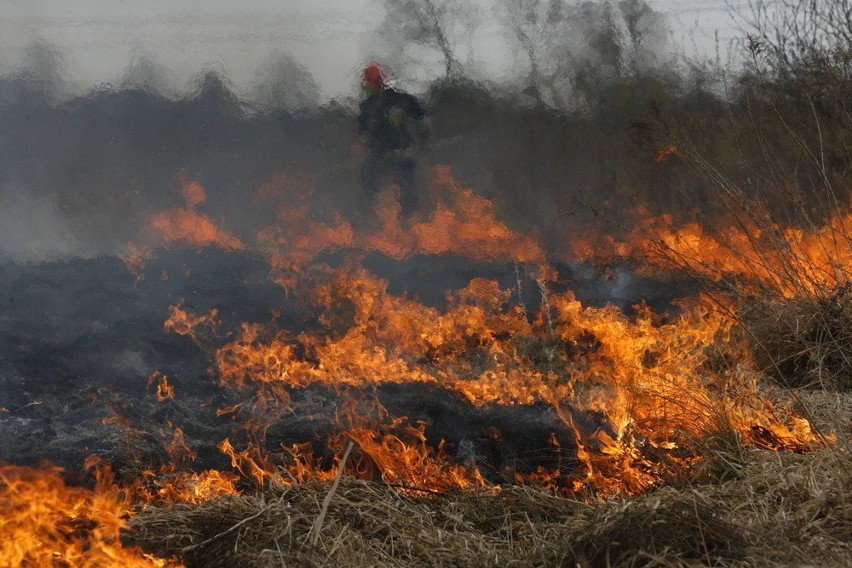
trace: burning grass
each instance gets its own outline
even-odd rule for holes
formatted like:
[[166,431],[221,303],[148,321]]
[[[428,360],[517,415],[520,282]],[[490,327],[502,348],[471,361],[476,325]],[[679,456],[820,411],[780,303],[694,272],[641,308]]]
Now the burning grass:
[[[336,438],[333,468],[295,446],[290,455],[297,463],[284,467],[261,453],[242,452],[240,464],[255,471],[260,493],[219,498],[202,504],[149,507],[130,520],[123,542],[164,557],[175,555],[188,566],[338,565],[342,566],[561,565],[598,566],[676,565],[769,566],[810,562],[841,565],[852,561],[849,528],[848,452],[822,446],[811,425],[760,383],[746,358],[732,363],[740,348],[727,319],[699,306],[667,321],[640,309],[633,320],[613,310],[583,307],[570,294],[545,294],[533,319],[525,306],[506,308],[509,293],[484,280],[456,293],[443,313],[388,294],[386,285],[361,270],[342,270],[310,287],[329,312],[320,317],[318,335],[282,334],[255,326],[216,353],[221,380],[274,393],[268,400],[287,401],[286,391],[320,382],[341,389],[415,380],[463,394],[472,404],[515,404],[529,399],[549,403],[574,434],[576,458],[568,471],[542,469],[515,477],[515,483],[471,482],[471,471],[425,445],[424,423],[414,428],[394,416],[370,423],[362,405],[351,402]],[[824,432],[838,432],[843,443],[849,436],[850,399],[825,393],[804,403]],[[357,465],[345,469],[344,440],[357,440]],[[576,410],[598,413],[596,425],[581,424]],[[464,484],[447,484],[450,465]],[[346,473],[337,488],[327,482],[341,471]]]
[[141,568],[164,566],[164,560],[144,554],[138,549],[120,546],[119,533],[124,523],[125,504],[120,495],[107,489],[91,490],[79,487],[67,487],[60,475],[60,469],[53,467],[38,469],[4,465],[0,470],[0,530],[4,534],[0,548],[0,566],[14,567],[25,566],[90,567],[122,565]]
[[738,333],[750,344],[746,350],[752,355],[760,371],[785,386],[847,390],[852,372],[852,312],[850,308],[852,273],[852,204],[839,201],[831,187],[823,188],[824,195],[810,196],[817,202],[820,197],[833,204],[822,219],[818,219],[788,190],[778,186],[769,189],[780,204],[792,203],[782,215],[771,210],[766,203],[746,195],[740,184],[721,175],[700,157],[686,153],[684,157],[709,178],[727,212],[720,217],[678,222],[669,214],[640,218],[623,239],[606,237],[596,242],[580,239],[572,245],[575,258],[632,260],[643,270],[673,270],[689,275],[738,326]]
[[[769,566],[810,564],[846,566],[852,561],[852,503],[848,481],[852,460],[847,452],[828,450],[804,455],[747,448],[735,444],[707,456],[728,473],[728,479],[685,477],[679,483],[639,496],[583,503],[532,487],[508,486],[495,491],[401,493],[386,484],[345,478],[333,493],[328,484],[308,483],[292,487],[274,486],[257,495],[221,498],[199,506],[180,505],[147,508],[131,520],[122,540],[164,557],[175,554],[188,566],[336,565],[341,566],[558,566],[635,566],[664,565]],[[819,416],[843,416],[844,436],[851,434],[852,401],[847,397],[814,394],[809,401]],[[332,496],[315,546],[311,546],[311,530],[329,492]]]
[[344,475],[337,487],[317,481],[288,485],[273,479],[261,493],[217,497],[200,503],[137,507],[128,522],[126,493],[110,485],[93,490],[66,487],[57,471],[10,467],[2,469],[3,532],[17,536],[5,540],[0,565],[65,566],[300,566],[567,566],[695,566],[849,565],[852,559],[852,502],[849,485],[850,453],[838,449],[852,437],[852,396],[815,391],[802,396],[817,427],[835,431],[840,439],[835,448],[806,454],[763,450],[742,445],[735,435],[708,441],[705,460],[665,486],[639,496],[583,501],[563,497],[537,487],[509,485],[495,489],[459,491],[400,490],[385,483],[359,480]]
[[[220,380],[226,385],[254,389],[262,399],[286,402],[289,390],[320,384],[335,389],[339,397],[349,390],[374,388],[387,383],[423,383],[460,395],[474,405],[541,405],[551,408],[573,434],[572,460],[581,466],[575,471],[541,471],[536,480],[571,494],[642,493],[701,456],[691,442],[720,431],[734,430],[745,443],[772,449],[809,451],[823,444],[807,423],[780,401],[768,401],[757,389],[758,376],[733,333],[731,320],[700,301],[687,307],[681,315],[664,320],[641,306],[632,320],[613,307],[593,308],[582,305],[571,293],[545,295],[535,312],[508,303],[512,291],[501,289],[495,282],[478,279],[448,297],[448,308],[443,312],[388,293],[387,283],[359,270],[334,270],[307,285],[322,310],[317,331],[295,334],[251,326],[216,352]],[[354,428],[385,429],[394,437],[406,421],[387,416],[388,425],[358,423]],[[341,414],[340,428],[352,437],[354,416],[364,415],[364,408],[354,408]],[[271,476],[274,464],[261,465]],[[418,438],[426,440],[422,427]]]

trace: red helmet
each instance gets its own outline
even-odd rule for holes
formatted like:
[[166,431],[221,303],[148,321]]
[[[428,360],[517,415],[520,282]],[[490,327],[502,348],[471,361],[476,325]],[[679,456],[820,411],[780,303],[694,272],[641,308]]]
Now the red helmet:
[[363,70],[363,75],[362,79],[364,83],[376,88],[382,88],[388,85],[389,77],[384,72],[378,63],[372,63]]

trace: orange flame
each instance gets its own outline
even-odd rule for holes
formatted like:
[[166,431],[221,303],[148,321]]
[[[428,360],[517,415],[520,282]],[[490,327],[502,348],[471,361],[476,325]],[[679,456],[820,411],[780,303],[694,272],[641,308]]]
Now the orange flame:
[[[641,305],[630,318],[613,306],[594,308],[583,305],[571,292],[552,292],[556,277],[535,237],[519,234],[495,217],[492,203],[456,181],[447,167],[436,167],[432,193],[436,203],[432,211],[405,221],[392,188],[380,195],[375,212],[378,228],[357,230],[340,213],[323,222],[309,221],[312,178],[278,172],[257,194],[280,205],[278,225],[261,230],[257,243],[269,257],[272,278],[319,313],[315,330],[279,329],[278,324],[243,323],[240,332],[216,349],[215,364],[222,385],[246,390],[246,402],[218,411],[237,420],[244,405],[277,417],[289,407],[291,390],[318,384],[333,388],[340,398],[385,383],[426,383],[459,394],[475,405],[550,405],[574,439],[570,449],[551,441],[561,466],[513,476],[516,481],[536,484],[568,494],[587,497],[642,493],[660,483],[671,473],[700,459],[696,441],[730,427],[746,443],[765,448],[807,451],[824,443],[807,422],[781,404],[768,402],[756,389],[758,375],[734,329],[734,321],[702,296],[682,305],[682,314],[662,319]],[[254,419],[243,427],[248,439],[233,445],[229,437],[218,444],[235,471],[258,486],[333,479],[339,468],[365,479],[382,480],[408,491],[462,489],[487,485],[475,465],[454,463],[443,443],[428,445],[425,424],[389,415],[379,404],[343,402],[336,427],[323,448],[316,443],[293,444],[282,451],[265,447],[265,433],[274,418]],[[816,267],[829,262],[851,265],[852,259],[817,242],[852,227],[852,216],[818,232],[748,225],[725,232],[722,240],[694,224],[674,228],[670,216],[643,221],[636,231],[652,238],[620,240],[598,236],[578,240],[574,250],[582,255],[641,256],[660,266],[684,265],[722,276],[749,271],[759,284],[792,294],[800,283],[779,277],[778,262],[792,262]],[[477,260],[514,261],[519,268],[518,290],[502,289],[496,281],[475,278],[463,289],[447,293],[447,308],[440,310],[388,292],[388,283],[370,274],[352,258],[362,252],[379,252],[399,260],[418,254],[460,253]],[[217,311],[195,315],[180,304],[172,307],[164,327],[207,347],[216,343]],[[181,214],[198,217],[194,209],[206,198],[201,185],[183,182],[186,205]],[[337,269],[315,263],[322,254],[342,250],[356,251]],[[192,454],[178,427],[169,446],[174,463]],[[520,297],[521,269],[538,293],[531,311]],[[831,274],[829,265],[800,273],[815,283]],[[785,259],[767,245],[783,240]],[[342,463],[349,442],[356,446],[350,462]],[[679,152],[673,147],[660,150],[660,160]],[[163,219],[176,220],[175,212],[165,212]],[[226,493],[235,487],[230,479],[224,483]]]
[[180,471],[163,474],[156,474],[149,470],[142,473],[143,477],[140,482],[124,489],[136,496],[138,501],[145,503],[169,504],[176,503],[200,504],[225,495],[240,495],[237,485],[240,477],[233,473],[214,470],[207,470],[202,472]]
[[[534,237],[517,233],[495,217],[492,202],[463,186],[453,177],[449,166],[437,166],[431,191],[436,197],[436,206],[420,220],[412,220],[409,227],[400,218],[400,207],[392,189],[384,192],[378,197],[375,213],[379,226],[371,231],[358,231],[338,213],[331,222],[307,222],[312,187],[295,186],[300,190],[291,190],[289,202],[279,210],[279,225],[263,229],[258,236],[258,242],[269,258],[274,280],[289,290],[294,286],[302,274],[303,268],[324,252],[350,248],[367,252],[380,252],[393,258],[401,259],[420,254],[435,255],[449,253],[459,253],[477,260],[512,260],[528,263],[544,263],[545,254]],[[270,184],[276,187],[287,179],[278,174]],[[274,192],[271,188],[263,194]]]
[[228,251],[242,250],[246,247],[239,238],[218,228],[210,218],[197,212],[195,208],[206,200],[206,193],[201,184],[195,181],[188,181],[181,175],[180,179],[186,207],[173,209],[153,215],[149,222],[151,227],[160,237],[165,244],[182,243],[198,247],[216,246]]
[[663,147],[658,150],[656,157],[656,162],[660,163],[666,160],[672,156],[680,155],[680,151],[678,147],[672,144]]
[[[238,452],[227,438],[220,443],[219,449],[230,458],[232,467],[261,487],[270,482],[285,485],[310,481],[330,481],[336,476],[342,464],[349,475],[366,480],[380,481],[414,492],[427,492],[469,488],[487,485],[478,469],[454,463],[441,443],[435,450],[428,445],[423,422],[411,425],[405,417],[391,417],[377,401],[365,405],[345,396],[336,420],[341,430],[330,435],[327,446],[333,453],[333,457],[316,455],[310,443],[297,444],[284,448],[290,456],[286,463],[276,463],[256,443]],[[343,455],[349,441],[354,442],[356,449],[351,459],[344,464]]]
[[[512,291],[502,289],[493,281],[474,279],[468,287],[449,295],[445,313],[388,293],[387,284],[357,266],[306,279],[313,301],[322,308],[324,331],[297,334],[245,323],[241,336],[220,348],[215,358],[221,381],[228,386],[253,387],[272,405],[288,402],[288,389],[319,383],[339,389],[360,388],[391,382],[429,382],[461,394],[475,404],[551,404],[576,437],[577,457],[586,473],[568,476],[542,470],[529,478],[570,493],[640,493],[660,482],[667,467],[685,467],[698,457],[689,451],[692,442],[730,424],[746,443],[769,448],[802,451],[822,444],[806,420],[760,397],[743,347],[732,334],[733,322],[700,298],[681,315],[663,322],[641,305],[631,320],[614,307],[594,308],[583,306],[570,292],[549,294],[534,319],[520,306],[508,306]],[[415,484],[426,481],[412,472],[448,461],[440,450],[424,449],[424,427],[389,418],[389,423],[342,425],[336,447],[343,448],[343,438],[357,443],[364,475],[374,470],[386,478],[401,475]],[[226,439],[221,449],[231,457],[235,468],[261,485],[274,477],[278,465],[256,446],[237,452]],[[577,426],[571,412],[596,412],[602,422],[591,432]],[[300,465],[292,475],[302,479],[317,462],[293,449],[293,456]],[[464,468],[451,470],[457,487],[476,485],[475,475]],[[648,457],[655,453],[670,456],[663,462]],[[323,479],[334,474],[326,468],[319,474]],[[739,360],[739,366],[728,365],[726,360]],[[418,463],[412,471],[405,463]],[[416,458],[407,453],[416,447]],[[406,455],[400,464],[397,453]]]
[[169,383],[167,376],[158,371],[156,371],[149,376],[147,387],[149,388],[157,380],[156,397],[158,402],[163,402],[170,399],[174,399],[175,395],[173,384]]
[[168,332],[173,332],[182,336],[188,336],[197,344],[201,344],[203,337],[202,333],[211,333],[217,329],[219,322],[215,319],[219,311],[215,308],[210,310],[208,314],[197,315],[193,315],[186,311],[182,308],[183,300],[180,300],[178,304],[169,307],[170,316],[164,323],[164,329]]
[[144,279],[144,272],[147,261],[153,257],[153,252],[149,247],[142,245],[138,245],[131,242],[127,244],[128,250],[126,254],[120,257],[125,264],[129,272],[134,275],[135,281],[137,283]]
[[61,469],[55,467],[40,469],[3,465],[0,469],[0,501],[3,513],[0,517],[0,530],[4,536],[0,545],[0,557],[5,566],[74,566],[99,567],[103,566],[160,567],[177,565],[121,545],[119,534],[124,525],[127,504],[118,498],[116,493],[102,487],[92,490],[66,486],[60,475]]
[[789,299],[834,289],[848,280],[849,268],[852,264],[852,248],[849,237],[852,233],[852,211],[847,207],[841,207],[821,224],[809,227],[783,226],[768,219],[758,220],[742,215],[728,220],[720,219],[712,223],[712,230],[696,222],[676,224],[670,214],[639,221],[627,239],[620,241],[611,238],[579,239],[572,246],[572,257],[581,259],[634,258],[652,266],[672,270],[683,270],[712,281],[735,282],[740,291]]

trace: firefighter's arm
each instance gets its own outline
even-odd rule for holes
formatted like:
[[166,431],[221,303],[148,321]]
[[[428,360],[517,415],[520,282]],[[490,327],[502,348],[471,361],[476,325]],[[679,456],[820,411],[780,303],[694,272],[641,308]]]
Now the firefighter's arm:
[[418,146],[422,146],[428,140],[431,129],[431,125],[428,117],[424,115],[414,116],[404,108],[397,106],[390,111],[388,115],[389,121],[393,127],[406,132],[412,141]]
[[428,116],[424,116],[415,122],[415,139],[418,144],[425,144],[428,140],[431,134],[431,121]]

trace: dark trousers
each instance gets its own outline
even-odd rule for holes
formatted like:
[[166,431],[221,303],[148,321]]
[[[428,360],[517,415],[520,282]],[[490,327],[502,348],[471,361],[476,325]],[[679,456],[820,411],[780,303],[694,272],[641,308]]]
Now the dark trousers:
[[370,155],[363,164],[361,170],[361,184],[364,195],[364,208],[372,208],[375,204],[376,195],[391,182],[399,185],[401,214],[406,217],[412,214],[417,210],[419,203],[416,185],[415,169],[416,163],[414,159],[406,158],[394,158],[377,155]]

